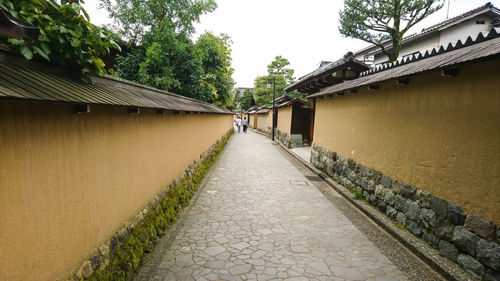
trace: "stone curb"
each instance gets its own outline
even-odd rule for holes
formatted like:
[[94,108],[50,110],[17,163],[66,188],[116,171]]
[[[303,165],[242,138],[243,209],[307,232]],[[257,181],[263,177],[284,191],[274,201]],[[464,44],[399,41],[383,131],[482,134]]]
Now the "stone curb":
[[438,251],[429,246],[426,242],[421,241],[410,233],[397,227],[386,215],[381,213],[376,209],[364,201],[356,200],[350,191],[343,186],[337,183],[318,169],[314,167],[309,163],[304,160],[294,152],[277,142],[282,148],[313,172],[345,198],[353,205],[400,242],[407,248],[428,264],[446,279],[456,281],[475,281],[480,279],[475,278],[451,261],[441,256]]
[[[188,206],[183,209],[182,213],[178,214],[177,220],[165,234],[157,244],[156,246],[159,247],[158,251],[154,251],[141,265],[141,270],[134,276],[133,281],[146,281],[151,280],[152,277],[157,270],[161,262],[153,262],[157,259],[160,259],[165,256],[165,252],[170,248],[172,242],[176,236],[179,230],[185,222],[186,218],[186,214],[190,211],[197,201],[200,195],[205,188],[209,178],[214,173],[215,169],[219,166],[220,160],[223,156],[225,152],[227,146],[231,140],[230,137],[220,154],[219,158],[215,164],[211,167],[209,171],[204,177],[197,191],[193,197],[189,202]],[[154,264],[147,268],[145,266],[150,263]]]

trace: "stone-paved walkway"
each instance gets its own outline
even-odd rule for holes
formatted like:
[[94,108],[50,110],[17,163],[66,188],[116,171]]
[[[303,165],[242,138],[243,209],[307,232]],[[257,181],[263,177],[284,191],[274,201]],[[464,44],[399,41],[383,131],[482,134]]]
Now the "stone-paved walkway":
[[141,280],[323,280],[409,280],[406,276],[333,205],[315,186],[315,179],[305,177],[283,154],[282,148],[271,143],[270,139],[250,131],[246,134],[236,133],[228,143],[225,151],[191,209],[186,212],[175,236],[165,247],[160,258],[151,260],[149,267],[152,273],[139,275]]

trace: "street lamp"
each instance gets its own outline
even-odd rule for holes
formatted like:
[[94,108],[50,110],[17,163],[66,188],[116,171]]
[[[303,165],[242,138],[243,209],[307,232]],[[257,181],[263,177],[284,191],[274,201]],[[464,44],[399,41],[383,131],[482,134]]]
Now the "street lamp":
[[273,76],[272,78],[268,78],[267,83],[267,89],[270,89],[271,84],[270,84],[272,80],[273,90],[273,99],[272,108],[273,112],[272,121],[272,141],[276,140],[275,139],[275,127],[274,129],[275,123],[275,114],[276,116],[275,107],[275,77]]

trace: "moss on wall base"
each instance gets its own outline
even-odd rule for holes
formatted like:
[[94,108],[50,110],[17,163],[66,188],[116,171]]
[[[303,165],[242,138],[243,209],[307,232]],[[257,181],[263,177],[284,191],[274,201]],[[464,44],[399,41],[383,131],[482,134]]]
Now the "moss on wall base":
[[170,184],[166,190],[155,197],[152,202],[121,229],[88,260],[83,263],[77,272],[73,276],[73,280],[112,281],[131,280],[137,271],[146,255],[153,250],[154,245],[176,220],[181,210],[188,205],[190,200],[198,189],[204,177],[218,160],[225,145],[234,131],[232,129],[206,152],[200,156],[200,161],[195,161],[188,167],[183,175]]

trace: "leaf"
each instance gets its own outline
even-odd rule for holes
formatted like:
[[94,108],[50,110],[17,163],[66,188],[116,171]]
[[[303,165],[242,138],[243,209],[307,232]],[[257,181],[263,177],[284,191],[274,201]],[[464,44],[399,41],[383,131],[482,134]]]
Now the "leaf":
[[74,30],[69,29],[68,32],[73,36],[79,38],[82,36],[81,32]]
[[43,50],[46,54],[50,54],[51,53],[51,49],[48,43],[46,42],[41,42],[40,45]]
[[49,61],[50,61],[50,59],[48,55],[42,50],[39,48],[35,46],[33,46],[33,49],[40,55],[45,59]]
[[28,47],[24,46],[23,46],[20,50],[23,55],[27,60],[31,60],[33,58],[33,54],[31,50]]
[[78,48],[81,44],[81,41],[79,39],[75,38],[73,38],[72,42],[71,40],[71,45],[76,48],[77,46]]

